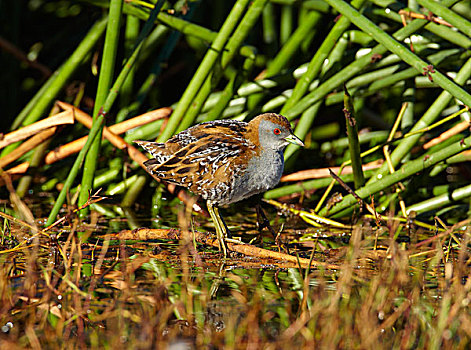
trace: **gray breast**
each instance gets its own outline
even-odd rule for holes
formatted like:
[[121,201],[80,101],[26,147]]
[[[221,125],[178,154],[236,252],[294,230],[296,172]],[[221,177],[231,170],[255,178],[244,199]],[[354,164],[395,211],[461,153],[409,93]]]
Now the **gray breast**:
[[283,153],[280,151],[269,151],[264,153],[259,157],[254,157],[250,160],[246,170],[238,176],[234,178],[231,195],[227,199],[220,202],[219,204],[230,204],[250,197],[256,194],[264,192],[274,187],[278,184],[283,172],[284,162]]

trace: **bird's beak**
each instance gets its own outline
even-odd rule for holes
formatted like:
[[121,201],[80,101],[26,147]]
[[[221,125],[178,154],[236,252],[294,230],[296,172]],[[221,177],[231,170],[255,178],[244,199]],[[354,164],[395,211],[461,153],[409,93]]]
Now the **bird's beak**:
[[304,147],[304,143],[296,136],[293,134],[291,134],[283,139],[287,141],[287,142]]

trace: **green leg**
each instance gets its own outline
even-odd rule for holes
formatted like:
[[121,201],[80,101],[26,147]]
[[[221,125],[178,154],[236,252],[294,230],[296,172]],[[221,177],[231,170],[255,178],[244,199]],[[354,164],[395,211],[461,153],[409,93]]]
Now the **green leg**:
[[225,258],[227,258],[227,248],[226,243],[224,239],[227,235],[227,231],[226,226],[219,213],[219,211],[217,207],[213,205],[210,201],[207,201],[207,207],[213,221],[215,225],[217,237],[218,239],[220,248],[223,252]]

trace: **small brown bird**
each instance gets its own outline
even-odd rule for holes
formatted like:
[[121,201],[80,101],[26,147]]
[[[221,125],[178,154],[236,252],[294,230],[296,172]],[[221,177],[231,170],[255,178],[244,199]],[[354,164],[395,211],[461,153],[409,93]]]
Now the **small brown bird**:
[[217,207],[237,202],[272,188],[277,185],[283,173],[284,163],[283,151],[289,143],[304,146],[303,142],[295,136],[287,119],[283,116],[273,113],[264,113],[247,122],[228,120],[219,120],[202,123],[189,128],[174,136],[164,143],[141,141],[134,141],[155,157],[145,162],[147,171],[168,182],[187,188],[207,201],[208,210],[214,222],[218,239],[225,256],[228,254],[224,239],[229,231]]

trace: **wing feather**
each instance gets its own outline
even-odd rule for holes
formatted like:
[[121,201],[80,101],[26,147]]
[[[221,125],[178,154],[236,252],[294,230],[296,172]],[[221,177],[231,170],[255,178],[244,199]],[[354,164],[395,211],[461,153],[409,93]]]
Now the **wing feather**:
[[247,123],[230,121],[217,121],[213,122],[203,123],[188,129],[176,135],[163,144],[150,145],[144,142],[138,143],[154,156],[158,154],[157,159],[151,159],[145,163],[147,170],[164,180],[190,189],[196,193],[200,193],[205,197],[213,197],[211,190],[217,186],[230,191],[234,178],[244,171],[249,159],[256,154],[256,146],[243,135],[247,130]]

